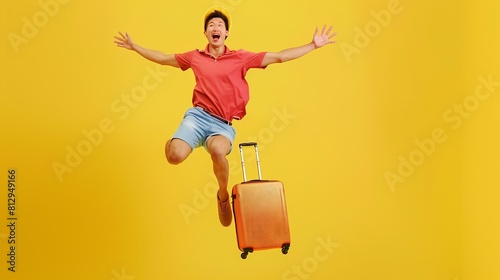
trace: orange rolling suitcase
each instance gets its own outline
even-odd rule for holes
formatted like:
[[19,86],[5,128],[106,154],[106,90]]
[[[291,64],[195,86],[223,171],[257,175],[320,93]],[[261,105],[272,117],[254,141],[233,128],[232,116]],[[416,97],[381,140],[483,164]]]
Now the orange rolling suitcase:
[[[253,142],[239,144],[241,160],[244,182],[235,185],[232,190],[232,200],[238,246],[240,250],[242,259],[246,259],[248,254],[256,250],[263,250],[267,249],[280,248],[283,254],[287,254],[290,246],[290,235],[283,183],[276,180],[262,180],[257,143]],[[244,159],[243,150],[247,146],[253,146],[255,149],[257,168],[259,179],[255,180],[247,181]]]

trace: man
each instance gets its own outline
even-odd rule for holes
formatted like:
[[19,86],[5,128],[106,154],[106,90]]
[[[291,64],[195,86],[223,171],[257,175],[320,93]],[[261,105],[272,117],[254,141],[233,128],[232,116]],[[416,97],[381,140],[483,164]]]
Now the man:
[[184,161],[196,147],[204,146],[210,155],[213,163],[213,170],[218,182],[219,188],[217,195],[219,219],[223,226],[230,226],[232,219],[228,189],[229,166],[226,156],[230,153],[235,136],[235,131],[232,127],[232,121],[241,119],[246,115],[245,107],[249,99],[249,91],[245,76],[248,69],[255,68],[265,68],[271,64],[284,62],[298,58],[316,49],[336,42],[331,40],[337,33],[330,34],[332,27],[327,30],[325,25],[319,34],[317,28],[310,43],[278,52],[265,52],[255,53],[242,50],[232,51],[224,44],[228,36],[231,18],[229,12],[221,7],[213,7],[206,12],[204,19],[204,34],[208,42],[204,50],[195,50],[180,54],[167,54],[142,47],[134,43],[129,35],[119,32],[120,36],[114,36],[117,46],[134,51],[145,58],[153,62],[178,68],[184,71],[191,68],[197,81],[192,96],[193,108],[188,109],[177,131],[172,138],[166,142],[165,151],[167,160],[170,164],[177,165]]

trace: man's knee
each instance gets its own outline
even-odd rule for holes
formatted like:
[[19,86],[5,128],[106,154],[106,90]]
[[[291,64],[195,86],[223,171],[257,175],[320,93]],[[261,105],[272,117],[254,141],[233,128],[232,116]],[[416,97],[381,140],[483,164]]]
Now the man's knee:
[[208,143],[207,144],[208,150],[210,154],[213,159],[222,159],[226,157],[229,152],[231,143],[230,143],[228,139],[223,136],[212,136],[214,137],[210,138]]
[[177,153],[171,152],[170,153],[166,153],[166,158],[168,162],[169,163],[173,165],[177,165],[183,162],[185,158],[181,155]]
[[181,163],[187,158],[191,151],[191,147],[188,144],[181,140],[177,139],[168,140],[165,146],[165,152],[166,158],[169,163],[173,165],[177,165]]

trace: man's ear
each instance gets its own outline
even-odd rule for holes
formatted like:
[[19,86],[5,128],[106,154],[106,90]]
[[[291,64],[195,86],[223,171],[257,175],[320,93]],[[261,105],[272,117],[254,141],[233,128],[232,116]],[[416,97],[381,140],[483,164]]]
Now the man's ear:
[[227,29],[226,32],[225,37],[227,38],[229,35],[229,31]]

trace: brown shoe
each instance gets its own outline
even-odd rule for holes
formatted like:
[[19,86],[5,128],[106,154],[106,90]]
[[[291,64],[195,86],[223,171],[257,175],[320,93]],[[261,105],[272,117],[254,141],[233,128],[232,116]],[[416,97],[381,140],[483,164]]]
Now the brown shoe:
[[218,204],[218,211],[219,219],[222,225],[226,227],[230,226],[231,225],[232,219],[232,215],[231,208],[229,200],[229,196],[225,201],[221,202],[218,195],[217,194]]

